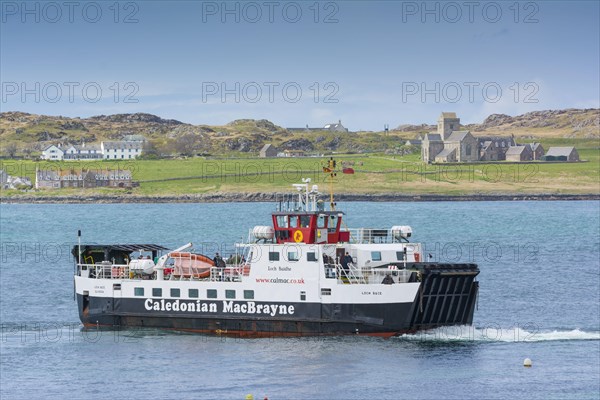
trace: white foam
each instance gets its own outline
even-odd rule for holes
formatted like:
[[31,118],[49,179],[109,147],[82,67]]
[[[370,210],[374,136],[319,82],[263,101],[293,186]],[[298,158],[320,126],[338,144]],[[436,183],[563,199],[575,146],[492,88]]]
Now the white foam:
[[412,334],[401,335],[399,339],[413,341],[433,341],[462,342],[466,341],[489,342],[529,342],[552,341],[579,340],[600,340],[600,332],[583,331],[579,329],[566,330],[543,331],[530,324],[526,326],[527,330],[521,327],[503,328],[496,325],[491,325],[482,327],[466,326],[467,325],[442,327],[430,330],[423,331]]

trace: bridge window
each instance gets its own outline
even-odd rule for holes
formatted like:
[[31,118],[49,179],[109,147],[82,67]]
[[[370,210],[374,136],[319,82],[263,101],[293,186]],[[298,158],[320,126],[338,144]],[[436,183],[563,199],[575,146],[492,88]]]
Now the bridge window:
[[269,252],[269,261],[279,261],[280,257],[279,252]]
[[287,216],[283,216],[279,215],[281,216],[277,216],[277,223],[278,227],[283,228],[288,228],[288,218]]
[[213,299],[217,298],[217,290],[215,289],[207,289],[207,298],[211,298]]
[[254,291],[252,290],[244,290],[244,299],[254,299]]
[[199,290],[197,289],[189,289],[188,292],[188,297],[191,298],[198,298],[199,296]]
[[228,299],[235,299],[236,297],[236,291],[234,290],[226,290],[226,296],[224,296]]
[[162,295],[162,288],[153,288],[152,291],[152,296],[155,297],[161,297]]
[[310,216],[306,215],[302,215],[304,216],[300,216],[300,227],[304,228],[308,228],[310,224]]
[[333,215],[330,216],[330,217],[328,232],[335,232],[337,227],[337,220],[338,220],[337,216]]
[[400,251],[398,251],[397,250],[396,255],[398,261],[403,261],[404,259],[404,252]]
[[173,297],[180,297],[180,289],[178,288],[171,288],[170,291],[170,296]]
[[298,216],[293,215],[295,216],[290,216],[289,219],[290,226],[291,228],[295,228],[298,227]]
[[134,295],[137,296],[144,296],[144,288],[142,287],[135,287],[134,290]]
[[326,216],[323,215],[319,215],[317,219],[317,228],[324,228],[326,227],[326,223],[327,221]]
[[316,262],[318,260],[315,252],[308,252],[307,255],[307,261],[312,262]]
[[381,256],[381,252],[379,251],[372,251],[371,253],[371,257],[372,261],[381,261],[382,257]]

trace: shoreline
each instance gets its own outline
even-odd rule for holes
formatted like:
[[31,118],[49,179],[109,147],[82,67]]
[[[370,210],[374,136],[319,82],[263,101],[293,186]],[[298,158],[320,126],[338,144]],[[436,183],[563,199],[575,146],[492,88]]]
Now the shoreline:
[[[273,202],[283,198],[283,193],[217,193],[208,194],[186,195],[168,196],[111,196],[99,195],[79,196],[34,196],[0,197],[0,204],[109,204],[132,203],[213,203],[248,202]],[[600,193],[580,194],[549,194],[545,193],[535,194],[477,194],[455,195],[382,193],[376,194],[340,193],[335,196],[336,202],[417,202],[440,201],[563,201],[600,200]]]

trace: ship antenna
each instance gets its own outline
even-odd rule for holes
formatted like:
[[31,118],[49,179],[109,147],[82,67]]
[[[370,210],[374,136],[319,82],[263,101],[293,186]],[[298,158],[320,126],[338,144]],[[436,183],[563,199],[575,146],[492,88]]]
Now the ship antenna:
[[329,175],[330,202],[330,208],[333,212],[335,209],[334,194],[333,190],[333,186],[334,178],[337,174],[335,170],[336,168],[336,161],[335,161],[332,156],[328,162],[327,161],[327,166],[323,167],[323,172],[328,173]]

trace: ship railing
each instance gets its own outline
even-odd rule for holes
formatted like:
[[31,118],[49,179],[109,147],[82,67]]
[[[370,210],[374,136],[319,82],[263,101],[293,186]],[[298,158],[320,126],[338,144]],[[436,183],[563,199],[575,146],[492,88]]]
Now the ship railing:
[[346,230],[350,232],[350,242],[360,244],[383,243],[399,243],[401,240],[393,234],[397,233],[391,230],[393,229],[377,228],[350,228]]
[[211,267],[210,272],[209,280],[216,282],[242,282],[242,276],[247,275],[245,270],[249,270],[249,264],[245,263],[247,264],[231,267]]
[[353,263],[348,263],[348,267],[344,268],[340,263],[336,264],[336,269],[338,281],[338,284],[352,284],[367,283],[360,268],[359,268]]
[[409,282],[412,275],[414,271],[403,269],[392,269],[380,268],[376,269],[368,267],[362,269],[362,274],[365,279],[367,284],[378,284],[387,283],[391,284],[398,283],[405,283]]
[[102,262],[95,264],[77,264],[77,275],[83,277],[99,279],[125,279],[130,277],[130,272],[129,265],[125,264],[114,264],[110,262]]

